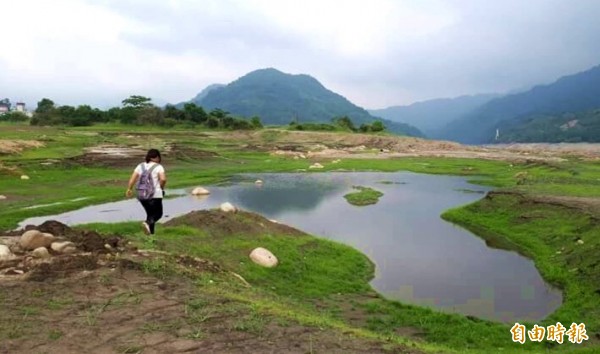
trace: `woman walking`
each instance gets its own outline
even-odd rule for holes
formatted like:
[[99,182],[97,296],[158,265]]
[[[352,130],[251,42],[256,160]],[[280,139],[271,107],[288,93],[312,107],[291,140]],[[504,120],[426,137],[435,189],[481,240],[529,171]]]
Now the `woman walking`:
[[164,188],[166,184],[166,175],[163,166],[160,164],[161,158],[160,152],[156,149],[150,149],[146,155],[145,162],[140,163],[134,170],[129,180],[126,196],[130,197],[134,194],[132,189],[136,184],[137,196],[146,213],[146,219],[142,224],[144,233],[148,235],[155,233],[155,224],[163,215],[163,208],[162,201],[164,194]]

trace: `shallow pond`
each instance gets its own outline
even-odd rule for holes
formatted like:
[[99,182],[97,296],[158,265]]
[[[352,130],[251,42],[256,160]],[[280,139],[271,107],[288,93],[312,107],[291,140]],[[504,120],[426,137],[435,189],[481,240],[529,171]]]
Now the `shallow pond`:
[[[340,173],[239,175],[228,185],[210,187],[211,194],[201,199],[190,195],[188,190],[167,191],[172,195],[182,194],[164,201],[165,217],[162,221],[199,209],[214,208],[226,201],[313,234],[348,244],[365,253],[376,264],[376,274],[370,285],[388,298],[499,321],[540,320],[555,310],[561,303],[561,293],[543,281],[532,261],[516,253],[487,247],[483,240],[463,229],[441,219],[440,214],[447,209],[472,202],[482,197],[488,188],[468,184],[464,178],[399,172],[395,173]],[[137,201],[133,199],[88,207],[58,215],[25,220],[19,225],[38,224],[50,218],[70,225],[94,222],[115,222],[131,220],[142,220],[145,216]],[[384,193],[377,204],[360,207],[351,205],[342,197],[357,185],[371,187]],[[264,181],[262,186],[254,185],[256,178]]]

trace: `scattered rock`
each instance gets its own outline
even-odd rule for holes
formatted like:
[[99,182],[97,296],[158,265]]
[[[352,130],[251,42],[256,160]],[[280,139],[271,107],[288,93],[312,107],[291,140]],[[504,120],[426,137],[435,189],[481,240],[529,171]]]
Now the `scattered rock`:
[[0,261],[4,261],[13,259],[15,257],[13,253],[10,250],[8,246],[4,245],[0,245]]
[[206,195],[210,194],[210,191],[202,187],[197,187],[193,189],[192,194],[195,195]]
[[29,176],[25,175],[21,175],[21,180],[28,180],[30,179]]
[[334,164],[336,164],[342,161],[339,159],[337,159],[331,162]]
[[55,251],[56,252],[63,254],[70,254],[76,252],[76,247],[74,243],[69,241],[66,241],[62,242],[53,242],[51,245],[51,249]]
[[166,287],[168,287],[166,283],[162,281],[158,281],[156,284],[156,285],[159,289],[164,290],[168,288]]
[[43,233],[37,230],[29,230],[22,234],[19,242],[21,247],[26,250],[33,250],[40,247],[49,247],[55,239],[53,235],[49,233]]
[[263,183],[263,181],[259,179],[255,181],[255,184],[258,185],[262,185]]
[[2,195],[0,195],[0,200],[5,200],[8,198],[6,196]]
[[32,253],[33,257],[43,259],[50,258],[51,256],[46,247],[39,247],[35,249],[34,249]]
[[276,266],[278,263],[278,259],[268,250],[261,247],[257,247],[251,252],[249,256],[252,261],[257,264],[266,267],[270,268]]
[[579,239],[575,242],[580,245],[584,244],[584,241],[580,239]]
[[294,160],[298,160],[300,158],[298,156],[294,156],[293,158]]
[[278,224],[279,222],[278,221],[273,219],[269,219],[270,222]]
[[299,156],[298,154],[299,158],[304,159],[306,159],[306,156],[303,154],[299,154]]
[[238,209],[235,206],[228,202],[227,202],[220,204],[220,210],[226,212],[237,212]]
[[308,167],[311,169],[321,169],[325,167],[319,163],[315,163],[311,165]]
[[8,268],[4,274],[9,275],[23,275],[24,273],[24,271],[23,270],[14,268],[10,268],[9,270]]

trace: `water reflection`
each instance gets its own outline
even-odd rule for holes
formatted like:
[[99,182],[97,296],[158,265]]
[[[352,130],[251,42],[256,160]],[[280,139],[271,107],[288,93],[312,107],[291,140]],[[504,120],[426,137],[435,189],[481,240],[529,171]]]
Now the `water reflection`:
[[[164,200],[166,217],[163,221],[196,210],[216,207],[226,201],[313,234],[346,243],[365,253],[376,264],[376,274],[371,283],[375,289],[389,298],[501,321],[529,320],[537,321],[555,310],[561,303],[561,292],[546,285],[531,261],[515,253],[487,247],[484,241],[463,229],[442,220],[439,216],[444,210],[477,200],[488,189],[467,183],[463,178],[405,173],[320,173],[316,174],[276,174],[242,175],[233,180],[231,185],[210,187],[211,194],[202,198],[186,195]],[[69,224],[139,220],[144,217],[142,209],[134,199],[115,203],[89,207],[55,216],[29,219],[20,224],[38,224],[47,219],[55,219]],[[369,186],[385,193],[376,205],[358,207],[348,204],[343,195],[351,191],[354,185]],[[264,182],[261,186],[253,183],[259,178]]]

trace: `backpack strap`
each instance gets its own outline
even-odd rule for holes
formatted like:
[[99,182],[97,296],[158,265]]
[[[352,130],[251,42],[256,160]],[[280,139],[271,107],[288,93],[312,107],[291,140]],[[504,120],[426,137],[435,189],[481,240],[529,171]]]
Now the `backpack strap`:
[[149,169],[149,173],[151,176],[152,171],[158,166],[160,165],[157,163],[156,163]]

